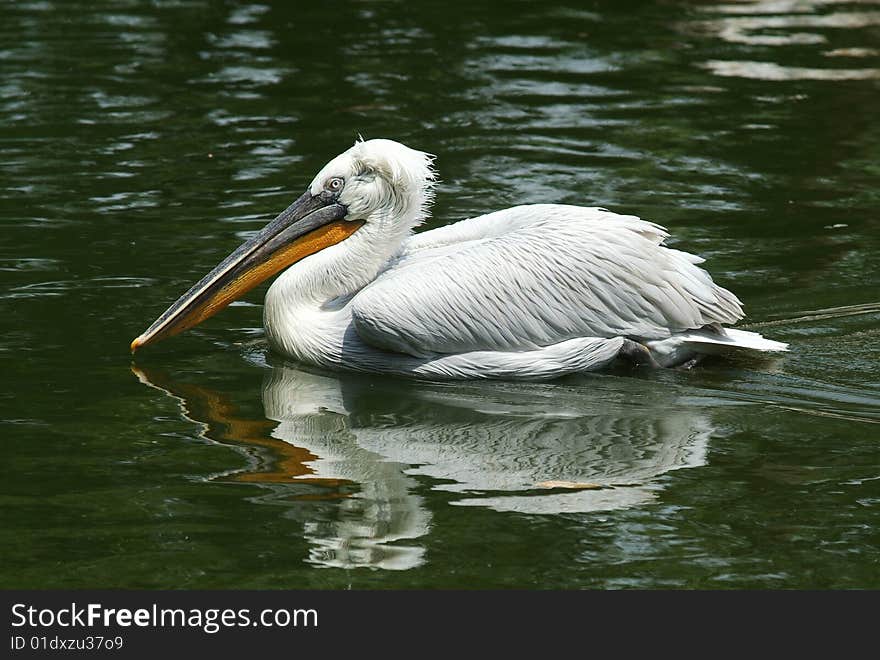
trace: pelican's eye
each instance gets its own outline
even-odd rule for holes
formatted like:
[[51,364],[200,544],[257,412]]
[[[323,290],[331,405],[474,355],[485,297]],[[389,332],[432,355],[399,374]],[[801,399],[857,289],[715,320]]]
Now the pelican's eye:
[[344,179],[341,177],[332,177],[326,181],[325,185],[325,189],[330,192],[336,193],[342,190],[344,183]]

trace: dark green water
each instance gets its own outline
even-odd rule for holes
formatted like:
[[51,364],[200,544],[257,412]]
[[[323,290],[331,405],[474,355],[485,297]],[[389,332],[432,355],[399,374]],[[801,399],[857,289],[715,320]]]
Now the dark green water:
[[[160,2],[7,2],[0,4],[0,329],[2,492],[0,587],[251,587],[264,588],[527,587],[879,588],[880,570],[880,3],[789,3],[597,2],[552,8],[546,3],[439,2],[434,9],[407,2],[290,3]],[[708,363],[691,371],[619,373],[571,378],[548,384],[425,384],[308,371],[267,354],[260,325],[263,289],[188,334],[131,358],[127,345],[180,293],[299,193],[322,163],[351,145],[357,133],[399,140],[437,154],[441,178],[432,226],[521,202],[582,203],[640,215],[671,228],[676,246],[705,255],[712,274],[746,301],[750,327],[793,345],[789,356],[767,364]],[[539,483],[560,480],[595,484],[585,490],[545,489]]]

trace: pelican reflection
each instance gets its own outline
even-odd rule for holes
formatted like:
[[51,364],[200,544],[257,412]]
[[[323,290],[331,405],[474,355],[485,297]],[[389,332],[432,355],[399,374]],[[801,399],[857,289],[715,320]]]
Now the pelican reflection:
[[661,476],[675,469],[703,466],[713,426],[706,410],[653,382],[605,376],[554,384],[489,382],[425,383],[357,375],[317,372],[285,364],[267,368],[262,390],[265,419],[243,420],[226,397],[205,388],[174,383],[166,376],[137,370],[140,379],[180,399],[186,417],[204,424],[206,438],[237,447],[249,458],[248,468],[211,476],[215,479],[254,482],[268,490],[257,501],[283,505],[288,516],[301,522],[312,549],[307,561],[323,566],[409,569],[425,562],[425,551],[419,540],[431,532],[432,510],[447,503],[531,514],[587,513],[649,504],[663,487]]

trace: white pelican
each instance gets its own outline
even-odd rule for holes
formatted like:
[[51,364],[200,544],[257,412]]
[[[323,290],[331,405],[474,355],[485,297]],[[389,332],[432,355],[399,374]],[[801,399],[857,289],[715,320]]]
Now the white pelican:
[[413,230],[426,218],[435,180],[431,156],[388,139],[361,141],[329,162],[296,201],[177,300],[131,345],[132,351],[195,326],[271,276],[283,271],[267,292],[263,321],[270,346],[286,356],[319,366],[433,378],[487,378],[542,379],[603,368],[618,357],[653,366],[682,366],[707,353],[785,351],[788,345],[745,331],[722,328],[743,318],[741,302],[697,266],[703,259],[662,245],[669,234],[657,224],[595,208],[550,204],[517,206],[414,235]]

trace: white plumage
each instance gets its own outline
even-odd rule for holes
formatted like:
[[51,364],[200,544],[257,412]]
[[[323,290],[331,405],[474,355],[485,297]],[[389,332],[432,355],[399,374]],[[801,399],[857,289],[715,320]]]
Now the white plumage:
[[460,353],[477,350],[525,350],[539,348],[577,337],[627,337],[653,340],[713,323],[734,323],[743,315],[738,299],[713,283],[706,272],[695,266],[693,256],[658,246],[667,235],[660,227],[630,216],[622,216],[600,209],[558,205],[534,205],[511,208],[450,226],[467,236],[482,228],[484,234],[506,228],[505,233],[440,247],[411,250],[359,293],[352,302],[353,321],[360,336],[375,346],[413,355]]
[[269,341],[276,350],[299,360],[323,366],[437,378],[510,378],[541,379],[602,368],[620,355],[661,366],[679,365],[702,353],[786,350],[786,345],[749,333],[721,329],[722,324],[735,324],[743,315],[741,303],[732,293],[714,283],[695,255],[664,247],[667,231],[653,223],[595,208],[548,204],[514,207],[415,235],[411,231],[424,220],[432,195],[431,157],[390,140],[361,141],[326,165],[309,187],[315,196],[335,177],[346,181],[338,200],[348,208],[348,219],[364,220],[363,226],[347,238],[294,264],[277,279],[267,294],[264,319]]

